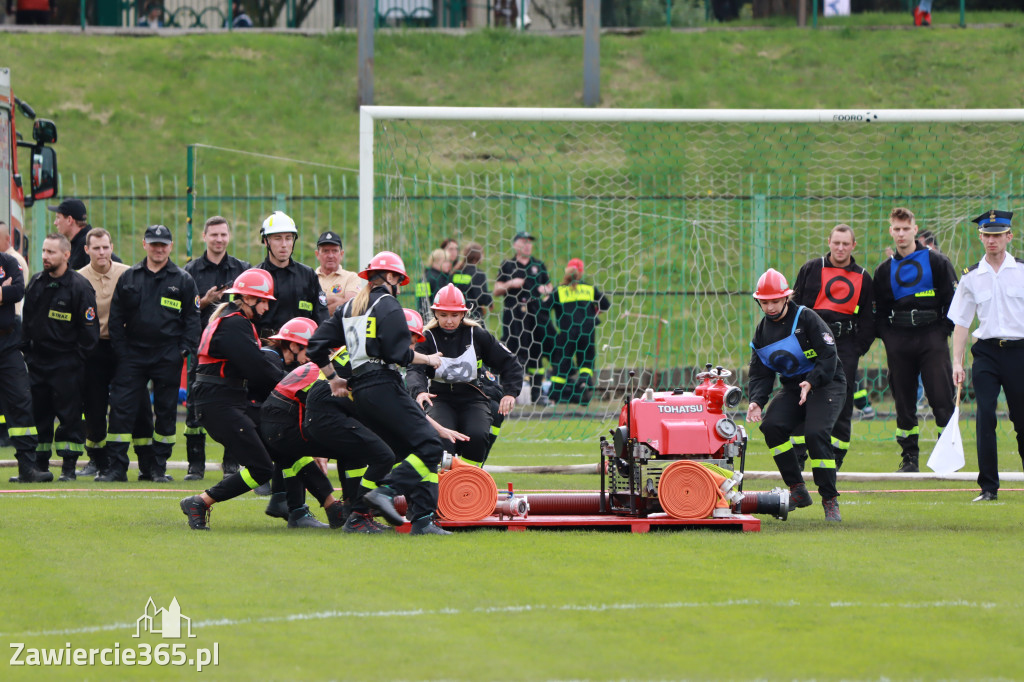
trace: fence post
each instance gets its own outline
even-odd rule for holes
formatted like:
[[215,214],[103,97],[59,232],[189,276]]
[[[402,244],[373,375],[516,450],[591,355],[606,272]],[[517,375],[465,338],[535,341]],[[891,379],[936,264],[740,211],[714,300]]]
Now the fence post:
[[193,219],[195,203],[195,174],[194,151],[194,145],[187,145],[187,178],[186,201],[186,262],[193,260],[192,259]]
[[766,210],[767,198],[765,194],[754,194],[754,214],[753,218],[754,228],[753,240],[754,266],[754,276],[758,276],[765,271],[766,262],[765,258],[765,254],[767,246],[767,223]]
[[584,106],[590,107],[598,105],[600,100],[600,0],[583,0],[584,36],[584,90],[583,99]]
[[361,106],[373,106],[374,39],[375,23],[375,0],[358,0],[358,58],[359,102]]

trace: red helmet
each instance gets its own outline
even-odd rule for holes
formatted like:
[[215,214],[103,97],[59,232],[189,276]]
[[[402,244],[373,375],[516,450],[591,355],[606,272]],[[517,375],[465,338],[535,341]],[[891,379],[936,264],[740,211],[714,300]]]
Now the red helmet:
[[568,261],[566,268],[575,268],[578,273],[582,276],[584,272],[584,263],[581,259],[577,258],[573,258]]
[[285,341],[294,342],[302,346],[307,346],[311,337],[318,327],[317,323],[312,319],[304,317],[296,317],[286,322],[276,334],[269,337],[271,339]]
[[450,283],[439,290],[434,299],[431,310],[449,312],[464,312],[468,311],[463,293],[454,284]]
[[242,273],[235,279],[231,288],[227,289],[225,293],[245,295],[252,296],[270,301],[276,300],[274,296],[274,283],[272,275],[268,271],[257,268],[250,268]]
[[759,278],[753,297],[759,300],[768,300],[785,298],[793,294],[793,290],[789,286],[785,277],[777,270],[770,268]]
[[414,340],[418,342],[422,342],[427,339],[423,334],[424,324],[421,315],[415,310],[405,308],[403,309],[408,326]]
[[370,272],[377,271],[384,271],[393,272],[402,276],[402,280],[399,284],[403,286],[408,284],[410,280],[406,272],[403,260],[395,253],[388,251],[382,251],[375,255],[364,269],[358,273],[359,277],[368,280]]

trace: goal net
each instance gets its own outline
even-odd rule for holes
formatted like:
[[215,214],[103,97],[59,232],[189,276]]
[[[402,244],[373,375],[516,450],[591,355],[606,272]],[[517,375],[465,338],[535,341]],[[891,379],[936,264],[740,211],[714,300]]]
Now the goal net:
[[[887,257],[889,211],[898,205],[911,208],[921,230],[930,230],[958,271],[983,255],[971,219],[988,208],[1022,210],[1024,163],[1023,110],[939,110],[821,111],[494,109],[363,107],[362,112],[360,175],[360,262],[382,248],[401,254],[414,281],[422,281],[432,253],[448,238],[482,245],[481,268],[492,292],[503,261],[514,259],[513,236],[524,231],[535,237],[532,256],[545,264],[554,292],[534,291],[543,329],[529,359],[545,370],[542,398],[526,389],[510,430],[553,438],[592,438],[618,414],[631,370],[636,373],[633,389],[694,387],[693,375],[709,362],[740,373],[734,379],[744,387],[751,335],[760,314],[750,295],[760,273],[773,266],[793,281],[803,262],[826,252],[827,233],[839,222],[853,226],[857,240],[855,259],[871,272]],[[593,331],[593,377],[586,376],[586,330],[571,325],[559,330],[559,286],[573,257],[584,261],[583,283],[598,287],[610,304]],[[871,399],[883,417],[892,408],[884,379],[885,357],[879,341],[861,364]],[[522,347],[529,332],[503,322],[505,297],[496,296],[486,327],[511,346]],[[887,439],[892,431],[883,424],[871,431]]]

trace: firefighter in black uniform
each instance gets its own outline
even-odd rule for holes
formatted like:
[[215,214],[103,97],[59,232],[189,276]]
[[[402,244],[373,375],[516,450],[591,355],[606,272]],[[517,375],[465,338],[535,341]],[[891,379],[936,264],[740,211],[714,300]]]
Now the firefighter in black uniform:
[[503,419],[512,411],[523,380],[523,370],[516,357],[486,330],[476,322],[464,319],[468,310],[462,292],[452,283],[439,290],[432,307],[435,317],[424,329],[425,340],[415,349],[424,355],[441,354],[441,364],[436,370],[423,365],[412,365],[406,377],[409,392],[434,420],[444,426],[468,435],[471,440],[457,444],[455,452],[467,463],[482,467],[488,454],[490,428],[493,422],[491,401],[481,387],[478,380],[485,365],[498,373],[504,393],[499,402],[498,415]]
[[273,463],[254,422],[248,390],[262,395],[268,393],[285,375],[277,360],[261,350],[255,325],[274,298],[273,278],[266,271],[253,268],[242,273],[225,293],[238,294],[235,300],[221,305],[215,310],[199,344],[197,373],[193,398],[200,423],[212,438],[223,445],[233,458],[245,467],[198,495],[181,499],[180,506],[192,530],[208,530],[209,511],[212,505],[241,495],[270,480],[273,473]]
[[502,341],[518,358],[531,380],[531,403],[546,403],[541,394],[544,375],[542,359],[554,344],[554,335],[547,310],[541,310],[540,300],[553,291],[545,264],[532,256],[534,236],[520,231],[513,239],[515,258],[503,261],[495,284],[494,296],[504,296],[502,319]]
[[[440,356],[426,356],[414,351],[404,311],[395,297],[401,287],[409,282],[402,259],[393,252],[377,253],[359,276],[369,281],[356,297],[337,309],[333,317],[318,329],[309,345],[308,355],[323,371],[335,395],[341,397],[350,389],[362,419],[403,459],[376,488],[362,496],[367,504],[380,512],[389,523],[400,526],[405,520],[394,507],[395,494],[405,494],[413,534],[450,534],[433,523],[438,491],[437,469],[443,456],[443,447],[437,432],[406,390],[398,369],[414,363],[440,367]],[[347,345],[353,375],[347,383],[336,373],[329,361],[330,348]]]
[[469,242],[465,248],[463,264],[452,274],[452,281],[463,293],[470,310],[467,314],[467,318],[478,321],[483,321],[487,313],[493,309],[493,298],[489,290],[487,276],[478,266],[483,256],[482,246],[476,242]]
[[[76,481],[75,464],[84,451],[85,433],[83,418],[83,365],[98,342],[99,334],[94,289],[86,278],[69,267],[70,243],[62,234],[51,234],[44,239],[42,249],[43,270],[32,277],[26,289],[22,348],[29,371],[34,419],[37,430],[37,467],[42,471],[48,471],[51,452],[55,444],[58,457],[62,458],[60,481]],[[59,420],[59,428],[54,429],[54,417]]]
[[[207,248],[200,257],[187,263],[184,268],[193,278],[200,296],[201,330],[205,330],[213,311],[237,276],[251,267],[249,263],[238,259],[227,253],[231,235],[230,227],[226,218],[218,215],[208,218],[204,225],[203,240]],[[205,433],[197,420],[192,402],[188,400],[185,431],[188,471],[185,477],[186,481],[203,479],[205,472]],[[195,376],[196,358],[190,355],[188,362],[188,375],[187,384],[191,392]],[[222,465],[223,475],[230,475],[239,469],[238,463],[225,459]]]
[[258,267],[271,273],[274,280],[275,300],[258,324],[260,339],[267,339],[275,333],[289,320],[295,317],[308,317],[321,325],[328,317],[326,293],[321,288],[318,277],[312,268],[296,261],[292,257],[298,232],[294,221],[282,212],[276,211],[263,222],[260,236],[267,249],[267,257]]
[[887,353],[889,382],[897,414],[897,441],[901,447],[902,460],[897,472],[918,472],[919,432],[916,403],[918,376],[920,376],[937,425],[941,431],[953,414],[955,393],[948,339],[954,325],[946,317],[957,283],[955,272],[949,260],[939,252],[930,250],[915,239],[918,230],[913,213],[905,208],[896,208],[891,212],[889,231],[895,242],[895,254],[876,268],[873,280],[875,298],[876,332],[883,342]]
[[[830,438],[834,425],[843,407],[847,390],[842,366],[838,360],[831,330],[813,310],[790,303],[789,297],[793,293],[784,276],[773,268],[760,277],[754,294],[765,316],[758,325],[751,346],[753,350],[749,372],[747,421],[757,422],[785,483],[790,487],[790,508],[805,507],[812,503],[801,473],[790,439],[799,424],[804,425],[814,480],[821,496],[826,520],[841,522],[836,485],[836,464]],[[768,404],[777,373],[780,377],[781,389]]]
[[[559,330],[551,358],[554,373],[551,377],[551,399],[556,402],[572,402],[589,404],[594,384],[594,374],[596,355],[595,330],[600,321],[599,315],[610,308],[610,301],[598,287],[583,282],[584,262],[578,258],[572,258],[567,264],[563,281],[544,304],[552,310]],[[574,365],[578,372],[575,381],[571,383]]]
[[151,462],[140,462],[140,475],[157,482],[168,482],[173,479],[166,474],[166,461],[170,457],[176,437],[177,402],[183,359],[195,351],[199,335],[199,297],[193,279],[169,259],[173,239],[169,229],[162,225],[152,225],[145,230],[144,245],[148,257],[126,271],[118,280],[111,303],[109,322],[111,341],[119,362],[111,387],[109,427],[107,439],[108,471],[95,479],[101,481],[125,481],[129,464],[127,452],[140,399],[147,392],[147,382],[153,382],[154,431]]
[[[855,262],[852,253],[856,245],[854,231],[847,225],[841,224],[834,227],[828,239],[829,254],[810,260],[802,266],[796,278],[792,303],[814,309],[832,330],[838,356],[845,373],[847,389],[846,401],[833,430],[832,441],[837,470],[841,469],[846,454],[850,447],[851,425],[859,359],[868,352],[875,337],[872,279],[866,270]],[[794,436],[794,445],[802,470],[807,456],[803,436]]]
[[27,370],[20,348],[21,336],[21,322],[15,313],[15,305],[22,300],[25,290],[23,274],[19,262],[12,256],[0,251],[0,378],[0,411],[5,416],[9,437],[15,449],[18,466],[18,475],[8,479],[13,483],[48,482],[53,480],[52,473],[39,471],[35,463],[37,436],[32,414],[31,396]]
[[429,266],[424,269],[423,280],[415,284],[415,294],[419,311],[423,318],[428,318],[431,304],[436,294],[445,286],[452,281],[451,274],[452,263],[448,258],[445,249],[435,249],[430,256]]

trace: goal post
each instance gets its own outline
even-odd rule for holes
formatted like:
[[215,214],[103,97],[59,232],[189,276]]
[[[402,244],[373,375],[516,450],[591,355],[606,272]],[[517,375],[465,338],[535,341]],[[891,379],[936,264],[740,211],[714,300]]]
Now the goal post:
[[[585,262],[584,281],[600,288],[612,303],[595,332],[596,369],[593,400],[520,407],[517,414],[564,425],[559,437],[593,437],[618,412],[629,369],[638,373],[638,388],[692,388],[692,373],[707,362],[745,371],[757,311],[749,295],[761,271],[773,266],[793,281],[802,262],[826,252],[827,234],[838,222],[853,226],[858,243],[854,256],[871,273],[886,256],[888,213],[895,205],[911,208],[921,230],[931,230],[958,270],[982,256],[971,218],[990,208],[1024,211],[1024,109],[679,110],[413,107],[361,107],[359,187],[359,263],[385,248],[401,254],[414,281],[422,279],[433,251],[447,238],[480,243],[485,257],[481,264],[492,290],[501,262],[513,258],[512,237],[521,231],[535,235],[534,256],[545,263],[553,286],[561,283],[570,258]],[[878,342],[862,363],[874,400],[885,403],[884,355]],[[486,326],[500,338],[509,333],[498,296]],[[541,354],[548,382],[559,378],[550,339]],[[555,323],[548,334],[564,345],[568,340]],[[573,371],[581,369],[580,349],[572,347]],[[889,437],[891,429],[881,427],[878,437]]]

